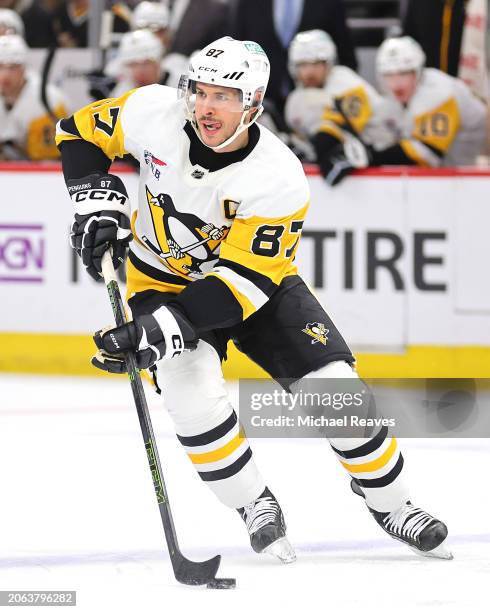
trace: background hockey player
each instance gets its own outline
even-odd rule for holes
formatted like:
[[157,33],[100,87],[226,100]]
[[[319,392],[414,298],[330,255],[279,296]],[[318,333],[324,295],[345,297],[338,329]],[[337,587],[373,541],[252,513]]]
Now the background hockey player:
[[[337,53],[336,48],[330,36],[322,30],[312,30],[296,34],[289,49],[289,69],[297,87],[288,96],[285,108],[286,121],[294,131],[313,144],[321,171],[331,186],[338,183],[357,165],[366,166],[364,147],[359,147],[357,137],[362,138],[363,142],[381,150],[393,142],[393,134],[389,127],[388,105],[370,84],[348,67],[335,65]],[[356,150],[361,152],[362,159],[356,160]]]
[[170,22],[170,12],[166,4],[162,2],[155,2],[147,0],[143,0],[137,4],[132,14],[131,23],[131,30],[140,30],[142,29],[149,30],[158,37],[164,48],[168,49],[171,41]]
[[[276,380],[289,379],[291,387],[313,378],[347,378],[360,386],[351,352],[327,314],[298,275],[294,260],[309,200],[309,188],[301,164],[291,151],[264,127],[257,125],[269,76],[269,60],[259,44],[224,37],[193,56],[180,100],[172,88],[155,85],[128,92],[119,98],[103,100],[86,107],[59,123],[57,140],[61,148],[65,178],[76,210],[70,238],[91,276],[100,277],[102,254],[111,246],[115,265],[121,265],[128,244],[127,289],[134,321],[119,328],[97,332],[95,338],[99,351],[93,364],[115,373],[125,370],[120,351],[134,350],[140,369],[156,367],[157,378],[180,441],[201,478],[226,506],[237,509],[246,525],[255,551],[268,551],[287,562],[295,558],[287,538],[282,510],[261,476],[227,394],[221,366],[229,339]],[[403,458],[395,440],[384,426],[369,439],[337,439],[329,441],[354,483],[356,492],[364,496],[375,519],[386,532],[427,555],[449,556],[442,546],[448,531],[443,523],[411,504],[403,480]],[[130,203],[122,179],[108,173],[112,160],[129,152],[140,161],[139,201]],[[302,330],[314,324],[328,330],[328,342],[315,342]]]
[[124,34],[121,39],[116,58],[108,65],[107,72],[116,76],[119,80],[112,93],[115,98],[131,89],[157,83],[177,88],[181,74],[189,63],[186,57],[174,55],[170,62],[164,57],[165,49],[158,37],[149,30],[141,29]]
[[[27,69],[27,45],[19,35],[10,34],[0,37],[0,143],[1,149],[0,154],[3,159],[19,159],[42,160],[59,158],[59,153],[54,143],[55,127],[55,120],[49,113],[42,100],[40,75]],[[58,88],[52,85],[47,85],[46,95],[50,109],[57,119],[66,116],[68,104],[64,95]]]
[[0,36],[8,34],[17,34],[24,38],[25,29],[23,22],[21,18],[18,13],[13,10],[6,8],[0,8]]
[[379,49],[376,60],[376,70],[381,87],[388,95],[397,118],[397,143],[383,152],[375,152],[371,165],[404,164],[436,167],[442,165],[449,166],[472,165],[483,146],[485,138],[487,106],[475,96],[463,81],[434,68],[424,68],[425,55],[419,44],[410,37],[386,39]]
[[168,74],[167,80],[160,80],[161,83],[174,87],[178,87],[178,78],[187,71],[188,61],[188,56],[175,52],[169,52],[172,41],[172,31],[170,25],[170,13],[168,7],[163,2],[154,2],[145,0],[137,5],[134,10],[131,23],[133,30],[150,30],[153,34],[159,38],[163,46],[163,58],[161,64],[163,75]]

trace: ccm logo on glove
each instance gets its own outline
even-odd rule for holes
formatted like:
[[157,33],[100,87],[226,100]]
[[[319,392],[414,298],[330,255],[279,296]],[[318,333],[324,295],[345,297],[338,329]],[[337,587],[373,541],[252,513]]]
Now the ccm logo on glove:
[[127,246],[132,239],[130,224],[130,208],[128,195],[124,185],[120,178],[114,175],[97,173],[79,179],[67,181],[68,190],[75,206],[75,217],[72,225],[70,237],[72,247],[76,250],[88,272],[95,280],[99,280],[101,276],[101,260],[104,253],[111,247],[113,256],[113,264],[115,269],[125,260]]
[[87,200],[94,200],[99,201],[104,200],[110,203],[115,201],[119,205],[123,206],[127,203],[128,199],[126,196],[119,193],[115,191],[105,190],[97,190],[93,189],[89,191],[80,191],[75,193],[75,195],[72,195],[72,199],[75,203],[79,203]]

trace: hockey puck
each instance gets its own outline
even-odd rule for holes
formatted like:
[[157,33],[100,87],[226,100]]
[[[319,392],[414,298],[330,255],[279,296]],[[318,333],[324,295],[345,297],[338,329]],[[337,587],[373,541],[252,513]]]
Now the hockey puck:
[[236,586],[236,580],[233,578],[215,578],[207,583],[207,589],[234,589]]

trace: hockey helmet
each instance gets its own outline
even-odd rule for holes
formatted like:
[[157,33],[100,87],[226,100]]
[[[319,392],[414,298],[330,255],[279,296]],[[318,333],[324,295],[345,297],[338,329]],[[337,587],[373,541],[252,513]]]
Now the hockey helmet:
[[0,37],[0,64],[25,65],[27,61],[28,48],[23,38],[16,34],[8,34]]
[[118,57],[121,64],[127,64],[133,62],[148,60],[160,61],[163,54],[163,46],[157,36],[148,30],[137,30],[137,31],[125,33],[122,37],[118,53]]
[[296,68],[299,63],[311,63],[320,61],[324,61],[330,64],[335,63],[337,52],[335,44],[329,34],[318,29],[298,33],[293,39],[289,48],[288,65],[289,71],[292,77],[296,78]]
[[0,8],[0,26],[5,32],[1,35],[10,34],[17,34],[23,37],[25,32],[24,25],[22,20],[18,13],[10,9]]
[[133,30],[145,29],[149,29],[154,32],[159,30],[168,28],[170,20],[169,8],[164,4],[160,2],[155,2],[144,0],[136,6],[132,15],[131,25]]
[[[195,116],[196,84],[201,83],[236,89],[241,93],[239,99],[234,110],[242,114],[241,121],[234,134],[229,139],[212,149],[219,150],[227,146],[241,133],[250,127],[259,117],[263,111],[263,101],[270,74],[270,64],[266,54],[260,45],[252,41],[239,41],[227,36],[219,39],[193,55],[190,59],[188,74],[183,76],[179,85],[180,95],[186,99],[187,117],[192,124],[199,138],[200,136]],[[245,123],[248,112],[252,109],[257,109],[250,121]]]
[[425,64],[426,58],[425,54],[420,45],[412,37],[406,36],[395,38],[389,38],[382,43],[378,51],[376,58],[376,71],[379,76],[390,74],[408,72],[414,71],[419,77]]

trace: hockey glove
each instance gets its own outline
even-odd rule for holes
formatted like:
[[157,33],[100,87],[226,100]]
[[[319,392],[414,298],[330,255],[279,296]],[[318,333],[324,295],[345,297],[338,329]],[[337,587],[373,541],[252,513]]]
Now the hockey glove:
[[332,186],[332,187],[338,184],[354,170],[355,168],[345,155],[343,145],[339,144],[330,152],[328,156],[321,160],[319,160],[320,169],[328,185]]
[[186,349],[191,351],[197,347],[198,337],[190,322],[176,309],[162,305],[152,314],[146,314],[138,316],[133,321],[116,328],[100,330],[94,336],[94,340],[99,350],[97,354],[92,360],[92,365],[110,372],[119,373],[126,371],[123,359],[123,354],[129,351],[135,351],[138,369],[148,369],[157,361],[178,356]]
[[130,210],[128,194],[124,185],[120,178],[110,174],[95,173],[80,179],[68,180],[67,184],[70,195],[75,206],[75,215],[70,234],[71,246],[76,250],[88,272],[96,281],[101,279],[101,260],[104,253],[107,249],[112,248],[114,269],[124,261],[128,244],[132,239],[130,224]]
[[371,155],[370,148],[365,145],[358,139],[346,133],[345,142],[336,146],[330,151],[329,155],[319,162],[322,172],[325,177],[326,181],[330,186],[334,186],[338,184],[354,170],[368,167],[370,165]]

